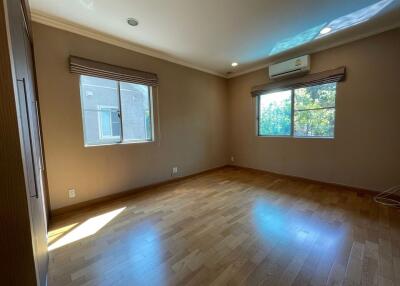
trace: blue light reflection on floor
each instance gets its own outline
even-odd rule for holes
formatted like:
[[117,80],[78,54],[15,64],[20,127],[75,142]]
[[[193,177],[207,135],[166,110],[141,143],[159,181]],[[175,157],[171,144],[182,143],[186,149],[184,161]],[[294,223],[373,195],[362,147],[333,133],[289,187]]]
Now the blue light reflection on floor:
[[281,209],[272,205],[265,200],[257,200],[253,206],[252,211],[252,221],[256,231],[264,243],[271,244],[278,242],[286,242],[296,247],[303,247],[306,240],[319,242],[319,246],[322,251],[329,251],[341,245],[342,241],[345,236],[345,230],[332,223],[326,223],[314,217],[301,215],[301,211],[290,212],[286,209]]
[[152,221],[144,221],[139,225],[135,226],[134,231],[127,236],[127,242],[129,245],[130,264],[132,265],[130,269],[129,273],[124,273],[138,285],[163,285],[166,274],[166,270],[163,266],[162,262],[165,249],[162,244],[159,231]]

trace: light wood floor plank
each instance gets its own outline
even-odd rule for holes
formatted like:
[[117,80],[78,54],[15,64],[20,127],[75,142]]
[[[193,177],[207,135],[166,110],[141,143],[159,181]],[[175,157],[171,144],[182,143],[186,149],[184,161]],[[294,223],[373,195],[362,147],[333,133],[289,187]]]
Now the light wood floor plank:
[[56,217],[52,222],[49,234],[50,248],[49,285],[65,286],[74,285],[292,285],[400,285],[400,211],[374,204],[371,196],[343,188],[281,177],[266,173],[230,167],[154,188],[150,190],[98,206],[92,209]]

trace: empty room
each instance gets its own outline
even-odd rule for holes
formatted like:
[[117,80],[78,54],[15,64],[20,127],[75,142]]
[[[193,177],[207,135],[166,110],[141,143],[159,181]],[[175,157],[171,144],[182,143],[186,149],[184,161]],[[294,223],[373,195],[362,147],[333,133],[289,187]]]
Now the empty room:
[[141,285],[371,285],[400,286],[400,0],[279,0],[2,0],[0,7],[0,131],[1,194],[0,199],[1,285],[14,286]]

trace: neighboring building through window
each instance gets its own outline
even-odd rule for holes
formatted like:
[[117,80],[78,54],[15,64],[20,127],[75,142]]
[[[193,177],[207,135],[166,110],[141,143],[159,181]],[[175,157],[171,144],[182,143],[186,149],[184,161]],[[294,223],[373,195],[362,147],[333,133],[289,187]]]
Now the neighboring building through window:
[[258,96],[258,136],[288,136],[299,137],[330,138],[334,138],[335,114],[336,83],[331,83],[314,86],[265,94]]
[[98,111],[99,123],[98,122],[99,130],[99,137],[101,140],[114,139],[121,140],[121,128],[120,115],[118,109],[114,107],[110,106],[103,106],[99,105],[98,107],[99,113]]
[[81,85],[80,83],[84,131],[85,146],[123,143],[153,141],[153,136],[152,104],[151,91],[151,87],[144,85],[122,82],[100,78],[85,76],[81,75]]

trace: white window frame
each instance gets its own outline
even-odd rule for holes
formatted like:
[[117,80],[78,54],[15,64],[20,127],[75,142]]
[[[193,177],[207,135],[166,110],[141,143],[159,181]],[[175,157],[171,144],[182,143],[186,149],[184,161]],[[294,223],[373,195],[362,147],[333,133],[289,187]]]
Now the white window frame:
[[[154,100],[154,91],[152,86],[147,86],[148,93],[149,107],[149,113],[150,125],[151,129],[150,134],[151,135],[150,139],[128,139],[124,140],[123,133],[123,114],[121,108],[121,90],[120,85],[121,81],[116,81],[118,85],[117,88],[119,105],[117,109],[115,106],[97,105],[97,109],[99,110],[99,107],[116,109],[118,112],[121,124],[120,123],[120,128],[121,136],[103,136],[101,133],[101,122],[100,115],[98,115],[98,124],[99,138],[102,143],[94,144],[90,144],[86,143],[85,139],[86,133],[85,116],[85,112],[83,99],[82,92],[82,76],[81,74],[79,87],[80,87],[81,108],[82,116],[82,121],[84,137],[84,147],[94,147],[111,145],[128,144],[133,144],[152,143],[156,141],[155,134],[155,128],[156,128]],[[89,86],[98,86],[96,85],[86,84]],[[146,130],[146,135],[148,135],[147,128]],[[109,88],[108,86],[103,88]],[[101,78],[99,77],[93,77],[96,78]],[[115,141],[113,140],[118,139]]]
[[[149,116],[151,129],[150,134],[151,136],[149,140],[135,139],[128,139],[122,140],[121,144],[138,143],[144,143],[155,142],[155,131],[154,110],[153,87],[151,86],[147,86],[148,88],[149,110]],[[120,101],[120,110],[122,110],[121,103],[120,90],[121,92],[120,83],[118,80],[119,103]],[[120,111],[121,121],[121,138],[123,138],[123,133],[122,116],[122,111]],[[146,136],[147,138],[148,133],[146,128],[145,130]]]

